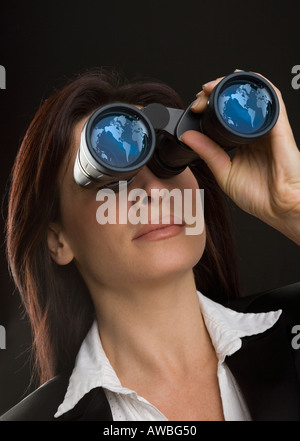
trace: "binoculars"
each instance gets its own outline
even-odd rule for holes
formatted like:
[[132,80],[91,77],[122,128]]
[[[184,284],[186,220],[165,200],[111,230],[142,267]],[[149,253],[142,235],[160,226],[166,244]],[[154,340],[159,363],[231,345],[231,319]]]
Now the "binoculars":
[[167,178],[182,172],[190,164],[200,158],[195,152],[179,140],[181,136],[186,130],[195,130],[208,136],[227,151],[242,144],[254,142],[267,134],[276,123],[279,113],[279,104],[277,96],[270,83],[257,74],[246,72],[236,72],[224,78],[213,90],[209,98],[205,111],[201,114],[194,113],[190,106],[185,110],[170,108],[158,103],[152,103],[141,109],[125,103],[115,103],[103,106],[96,110],[86,123],[82,131],[81,140],[74,167],[74,178],[76,183],[83,187],[95,185],[113,187],[121,180],[131,181],[142,167],[147,165],[155,175],[161,178]]

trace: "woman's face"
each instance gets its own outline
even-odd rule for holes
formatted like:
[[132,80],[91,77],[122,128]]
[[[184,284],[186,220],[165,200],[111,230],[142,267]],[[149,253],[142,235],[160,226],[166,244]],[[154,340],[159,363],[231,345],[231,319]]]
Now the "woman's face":
[[[59,176],[61,221],[55,225],[56,231],[60,231],[60,242],[64,244],[65,254],[61,253],[65,258],[60,258],[58,262],[62,264],[67,263],[74,258],[75,262],[85,281],[90,289],[101,288],[118,289],[122,287],[164,280],[189,272],[202,256],[205,245],[205,230],[200,234],[196,235],[186,234],[186,225],[184,225],[184,212],[182,216],[182,224],[160,225],[148,224],[118,223],[114,224],[108,223],[100,225],[97,219],[101,205],[108,202],[99,202],[96,198],[99,188],[82,189],[73,180],[73,168],[80,141],[81,132],[86,118],[75,126],[71,161],[66,162],[61,168]],[[183,189],[192,189],[193,201],[195,202],[196,189],[199,188],[196,179],[189,168],[180,174],[169,179],[159,179],[145,166],[137,175],[127,189],[128,194],[132,189],[142,189],[150,197],[140,202],[142,208],[148,205],[150,223],[151,203],[150,195],[152,189],[172,191],[175,187],[183,193]],[[116,217],[118,220],[120,193],[116,193]],[[138,207],[137,201],[127,202],[128,211],[134,206]],[[170,215],[174,214],[175,204],[170,204]]]

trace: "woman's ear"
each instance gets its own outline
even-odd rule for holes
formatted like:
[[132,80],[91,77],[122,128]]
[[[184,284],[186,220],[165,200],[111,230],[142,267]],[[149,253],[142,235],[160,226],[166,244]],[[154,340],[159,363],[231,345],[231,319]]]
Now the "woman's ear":
[[52,258],[57,264],[62,265],[67,265],[73,260],[74,256],[72,251],[63,233],[59,224],[55,223],[51,223],[48,228],[47,237],[49,251]]

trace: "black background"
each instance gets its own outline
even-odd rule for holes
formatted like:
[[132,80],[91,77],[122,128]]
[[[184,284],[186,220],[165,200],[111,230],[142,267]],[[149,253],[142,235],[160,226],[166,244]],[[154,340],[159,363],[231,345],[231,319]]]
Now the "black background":
[[[0,180],[2,200],[0,272],[1,283],[0,302],[0,324],[6,328],[6,349],[0,349],[0,413],[16,403],[25,392],[29,379],[28,349],[30,342],[30,332],[7,268],[3,233],[6,210],[5,192],[10,171],[18,148],[27,126],[41,102],[56,88],[62,85],[69,76],[85,68],[97,66],[114,66],[132,79],[137,75],[152,77],[165,81],[179,92],[188,104],[192,101],[203,83],[232,72],[236,68],[259,72],[271,80],[282,92],[298,146],[300,142],[299,112],[300,90],[292,89],[292,67],[300,63],[300,47],[299,28],[300,8],[295,1],[213,1],[204,0],[179,2],[173,1],[116,1],[86,0],[81,2],[53,0],[49,2],[43,1],[9,2],[1,6],[0,64],[6,68],[6,90],[0,90]],[[239,258],[244,295],[299,281],[300,249],[288,239],[256,219],[242,212],[232,202],[231,207]]]

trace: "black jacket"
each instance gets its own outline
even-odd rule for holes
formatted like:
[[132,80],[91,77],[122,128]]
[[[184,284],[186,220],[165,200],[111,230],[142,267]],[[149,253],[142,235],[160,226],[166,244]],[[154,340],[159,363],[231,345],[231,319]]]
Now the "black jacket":
[[[229,302],[226,306],[241,312],[264,312],[281,309],[284,311],[274,326],[263,333],[242,339],[243,343],[241,349],[232,355],[226,358],[226,362],[242,391],[253,421],[300,421],[300,347],[300,340],[294,332],[295,326],[300,325],[300,283],[291,285],[261,294],[248,296]],[[59,405],[63,401],[68,385],[69,375],[58,375],[24,399],[1,417],[0,421],[44,421],[55,420],[54,415]],[[103,388],[95,388],[85,395],[73,409],[56,420],[81,421],[112,421],[112,415]]]

